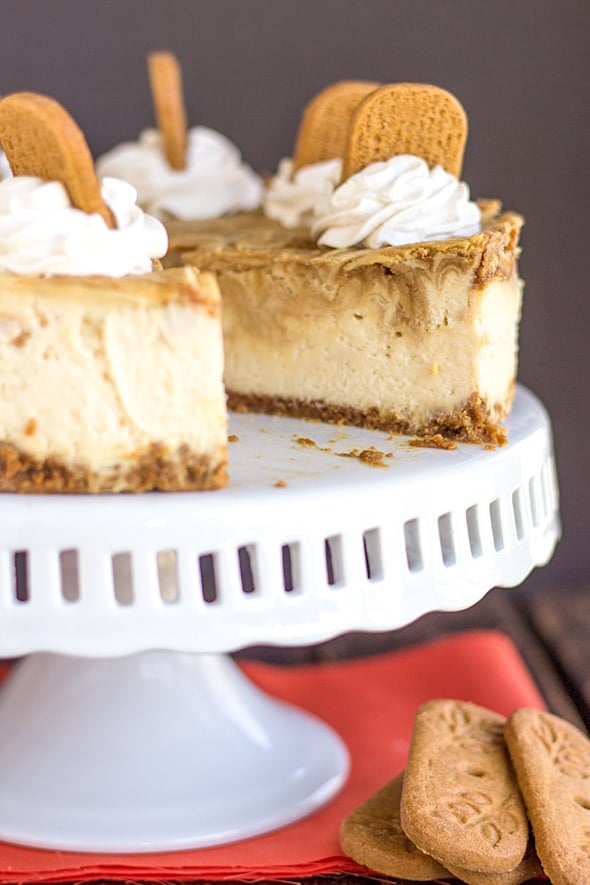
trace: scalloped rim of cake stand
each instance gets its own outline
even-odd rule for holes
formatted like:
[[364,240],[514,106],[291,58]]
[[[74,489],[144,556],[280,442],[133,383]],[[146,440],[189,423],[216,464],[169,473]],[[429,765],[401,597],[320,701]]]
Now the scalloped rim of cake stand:
[[[379,631],[398,629],[431,610],[458,610],[476,603],[492,586],[515,586],[550,558],[560,534],[557,488],[550,423],[541,402],[520,385],[507,423],[508,445],[494,449],[461,443],[455,451],[411,447],[409,438],[355,428],[253,414],[231,416],[230,483],[224,490],[202,493],[93,496],[0,495],[0,655],[9,657],[43,650],[92,657],[126,654],[156,648],[190,652],[229,652],[254,644],[297,645],[320,642],[351,630]],[[16,556],[26,557],[27,583],[24,601],[15,583]],[[213,573],[213,598],[206,593],[203,565]],[[377,452],[377,466],[367,464],[357,455],[366,450]]]

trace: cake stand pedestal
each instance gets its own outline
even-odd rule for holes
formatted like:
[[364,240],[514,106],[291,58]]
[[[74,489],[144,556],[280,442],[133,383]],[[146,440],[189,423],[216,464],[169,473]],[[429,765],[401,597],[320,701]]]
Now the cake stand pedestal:
[[341,739],[324,723],[267,695],[250,683],[228,653],[252,644],[297,645],[323,641],[350,630],[391,631],[432,610],[457,610],[474,604],[493,586],[515,586],[551,556],[560,531],[550,424],[541,403],[520,386],[508,425],[509,445],[492,451],[466,444],[453,451],[412,448],[406,438],[357,429],[253,415],[231,416],[230,487],[213,493],[124,496],[1,496],[0,501],[0,655],[21,657],[0,691],[0,839],[38,847],[109,852],[159,851],[219,844],[266,832],[310,813],[334,796],[347,777],[348,756]]
[[0,826],[3,840],[40,847],[117,852],[166,850],[219,844],[265,832],[304,816],[329,800],[343,783],[349,761],[341,740],[321,722],[260,692],[227,655],[151,651],[115,658],[87,659],[40,653],[28,656],[11,679],[0,699],[0,771],[1,797]]

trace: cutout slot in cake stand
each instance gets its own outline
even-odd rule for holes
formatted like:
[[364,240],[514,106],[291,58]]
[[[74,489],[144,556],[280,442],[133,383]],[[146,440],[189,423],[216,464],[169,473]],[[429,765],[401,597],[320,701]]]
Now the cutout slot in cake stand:
[[493,450],[463,444],[455,451],[413,448],[405,438],[370,431],[255,415],[232,415],[230,448],[231,482],[227,489],[210,493],[127,496],[1,496],[0,501],[0,656],[21,658],[0,690],[0,839],[39,847],[110,852],[159,851],[219,844],[266,832],[313,812],[340,790],[348,771],[347,748],[327,724],[264,693],[249,681],[228,653],[257,643],[290,646],[320,642],[351,630],[380,631],[401,628],[429,610],[459,610],[474,604],[493,586],[518,586],[533,568],[548,562],[559,535],[558,499],[549,420],[535,396],[520,386],[508,425],[509,445]]

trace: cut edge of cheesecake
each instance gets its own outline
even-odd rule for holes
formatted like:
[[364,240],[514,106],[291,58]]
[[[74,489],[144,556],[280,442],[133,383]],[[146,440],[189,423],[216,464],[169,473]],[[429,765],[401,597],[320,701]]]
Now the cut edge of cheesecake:
[[[0,491],[19,493],[91,493],[213,490],[227,485],[228,475],[226,399],[222,381],[223,361],[219,289],[214,276],[186,267],[121,278],[63,276],[42,278],[0,274],[0,385],[5,405],[0,411]],[[204,433],[194,426],[197,421],[208,425]]]
[[[516,272],[522,216],[503,211],[499,200],[481,200],[482,230],[476,235],[376,249],[331,249],[315,245],[306,229],[290,230],[256,212],[207,223],[171,223],[172,251],[167,260],[194,264],[217,275],[224,302],[224,333],[226,345],[226,383],[229,409],[299,417],[423,437],[441,436],[458,441],[503,445],[508,438],[501,422],[508,416],[514,398],[518,350],[517,340],[523,285]],[[370,361],[382,395],[371,402],[372,391],[347,398],[351,388],[324,392],[320,380],[338,360],[342,377],[352,382],[363,362]],[[405,399],[388,398],[381,380],[389,373],[393,389],[405,371]],[[418,381],[425,388],[431,388],[430,401],[415,411],[409,388]],[[284,368],[293,383],[274,388],[262,382],[263,376],[279,377]],[[463,376],[459,384],[450,376],[455,350],[461,350]],[[446,371],[449,378],[447,388],[418,367],[420,360],[428,361],[433,375]],[[294,379],[298,371],[302,376],[317,373],[317,381],[298,391]],[[373,337],[354,325],[349,316],[364,319]],[[318,354],[314,370],[312,357],[307,362],[306,350]],[[247,363],[258,364],[255,374]]]

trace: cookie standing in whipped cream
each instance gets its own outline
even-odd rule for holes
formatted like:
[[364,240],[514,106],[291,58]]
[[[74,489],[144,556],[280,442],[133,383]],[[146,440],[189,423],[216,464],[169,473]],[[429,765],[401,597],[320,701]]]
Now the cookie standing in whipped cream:
[[243,159],[236,145],[221,133],[204,126],[195,126],[187,130],[181,67],[174,54],[165,50],[148,54],[148,71],[157,128],[147,128],[141,133],[137,142],[124,142],[97,159],[96,166],[99,177],[112,176],[127,181],[136,188],[140,205],[149,213],[166,222],[175,220],[185,222],[215,219],[226,215],[254,210],[261,205],[263,187],[262,180]]
[[359,102],[380,84],[370,81],[346,80],[334,83],[323,89],[308,103],[303,112],[293,150],[293,156],[281,159],[277,172],[270,182],[265,193],[263,207],[266,217],[279,221],[286,228],[310,226],[313,221],[316,203],[330,194],[342,178],[342,153],[346,140],[350,116]]
[[[347,80],[329,87],[318,94],[306,109],[302,117],[293,158],[282,159],[265,193],[263,207],[266,217],[279,221],[285,228],[307,227],[320,245],[335,248],[401,246],[414,242],[472,235],[481,231],[481,215],[478,205],[469,199],[469,187],[454,174],[459,169],[466,132],[466,118],[455,98],[432,87],[380,87],[376,84]],[[393,123],[394,136],[391,141],[381,138],[376,141],[378,148],[367,144],[366,134],[371,135],[372,120],[362,118],[369,103],[369,118],[377,105],[380,116],[388,109],[394,114],[400,110],[432,113],[433,102],[439,105],[438,127],[450,112],[459,131],[445,134],[449,148],[446,154],[424,127],[425,145],[431,137],[433,163],[416,153],[416,128],[410,124],[405,131],[399,119]],[[390,119],[382,122],[384,132],[393,125]],[[386,152],[390,143],[391,156]]]
[[97,159],[96,166],[99,177],[114,176],[132,184],[137,190],[139,203],[145,211],[160,219],[174,218],[185,221],[211,219],[238,212],[254,210],[260,206],[263,191],[262,180],[243,160],[237,147],[226,136],[206,127],[198,126],[190,129],[187,134],[186,164],[184,169],[174,170],[166,161],[161,133],[154,129],[146,129],[141,133],[137,142],[124,142]]

